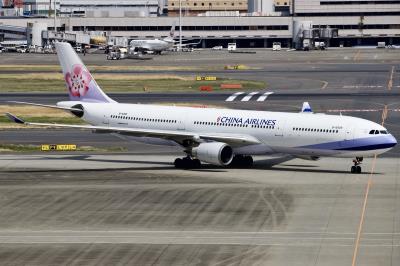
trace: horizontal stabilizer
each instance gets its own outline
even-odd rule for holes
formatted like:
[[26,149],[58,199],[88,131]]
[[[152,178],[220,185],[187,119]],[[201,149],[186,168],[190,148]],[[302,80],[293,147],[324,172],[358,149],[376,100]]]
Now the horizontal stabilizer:
[[6,116],[12,121],[18,124],[25,124],[25,121],[10,113],[6,113]]
[[52,105],[48,105],[33,103],[26,102],[14,101],[7,101],[10,103],[21,104],[35,106],[50,108],[58,109],[63,110],[76,112],[83,113],[83,110],[78,108],[68,107],[64,107]]

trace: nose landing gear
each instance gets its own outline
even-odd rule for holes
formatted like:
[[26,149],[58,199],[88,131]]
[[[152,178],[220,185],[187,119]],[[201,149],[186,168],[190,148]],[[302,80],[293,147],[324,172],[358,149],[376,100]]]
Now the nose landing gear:
[[362,170],[360,164],[362,163],[363,159],[363,157],[356,157],[353,161],[354,165],[351,168],[351,173],[359,173],[357,174],[361,173]]

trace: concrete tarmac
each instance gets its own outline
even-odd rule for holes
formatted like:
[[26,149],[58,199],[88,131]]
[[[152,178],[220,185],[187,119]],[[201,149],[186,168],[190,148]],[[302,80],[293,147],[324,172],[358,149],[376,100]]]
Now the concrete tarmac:
[[[366,159],[363,166],[364,174],[349,174],[350,159],[324,159],[312,162],[279,158],[258,157],[254,169],[227,169],[205,165],[200,170],[175,170],[171,163],[176,156],[167,155],[135,154],[59,155],[51,153],[31,155],[0,155],[0,168],[1,214],[0,219],[0,260],[3,265],[189,265],[351,265],[356,253],[356,265],[397,265],[400,261],[400,186],[400,158]],[[365,212],[363,210],[368,181],[372,179]],[[362,226],[360,220],[363,212],[364,217]],[[357,234],[361,225],[362,234]]]
[[[70,130],[0,130],[0,144],[76,143],[80,146],[111,147],[127,147],[127,153],[64,153],[0,154],[0,265],[301,265],[370,265],[391,266],[400,264],[400,146],[376,159],[364,159],[363,174],[350,174],[351,159],[323,158],[319,161],[289,160],[285,158],[257,157],[257,164],[251,169],[228,169],[206,165],[196,170],[177,170],[172,166],[173,159],[183,154],[179,149],[141,144],[112,135]],[[388,129],[396,138],[400,140],[400,84],[398,63],[400,58],[399,50],[357,49],[332,49],[327,51],[297,52],[258,50],[256,54],[229,54],[224,51],[198,51],[186,54],[167,54],[145,61],[134,60],[106,61],[104,55],[88,55],[82,59],[89,65],[128,66],[192,66],[200,70],[148,71],[137,70],[106,72],[133,75],[164,73],[192,76],[202,74],[233,78],[264,80],[267,84],[266,90],[275,92],[265,101],[257,102],[255,97],[246,103],[239,97],[232,102],[225,101],[233,92],[195,93],[171,93],[111,94],[113,98],[121,102],[144,103],[179,102],[245,109],[298,112],[303,101],[309,101],[315,111],[357,116],[381,123],[383,118]],[[0,65],[26,64],[59,65],[55,55],[13,54],[0,54]],[[1,101],[16,100],[53,104],[67,98],[66,94],[10,94],[0,94]],[[223,70],[223,65],[246,64],[251,70],[235,71]],[[387,117],[381,117],[386,106],[388,110]],[[12,73],[3,68],[0,74]]]

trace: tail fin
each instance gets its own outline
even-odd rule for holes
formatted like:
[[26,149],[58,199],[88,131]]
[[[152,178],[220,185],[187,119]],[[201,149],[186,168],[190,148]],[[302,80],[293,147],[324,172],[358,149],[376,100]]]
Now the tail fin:
[[312,113],[312,109],[309,103],[307,102],[303,102],[303,106],[302,107],[301,112],[306,113]]
[[164,41],[172,42],[174,40],[175,34],[175,24],[176,24],[174,20],[172,27],[171,25],[171,28],[169,34],[169,36],[165,38],[164,37]]
[[176,24],[174,20],[172,27],[171,25],[171,27],[169,36],[173,39],[175,36],[175,24]]
[[67,88],[69,92],[70,100],[76,101],[97,102],[115,102],[104,93],[98,85],[90,73],[72,47],[69,43],[64,43],[58,42],[55,44],[56,48],[58,57],[61,65]]

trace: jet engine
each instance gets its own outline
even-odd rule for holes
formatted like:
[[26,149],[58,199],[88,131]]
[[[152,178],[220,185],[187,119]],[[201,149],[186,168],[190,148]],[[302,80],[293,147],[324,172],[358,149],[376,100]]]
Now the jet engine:
[[233,150],[230,146],[225,143],[217,142],[211,142],[209,143],[201,143],[199,146],[192,149],[192,155],[201,161],[209,163],[214,165],[225,166],[229,165],[233,158]]

